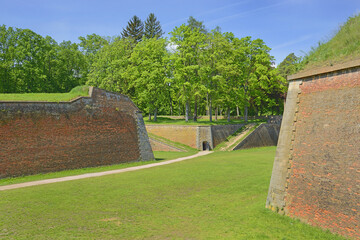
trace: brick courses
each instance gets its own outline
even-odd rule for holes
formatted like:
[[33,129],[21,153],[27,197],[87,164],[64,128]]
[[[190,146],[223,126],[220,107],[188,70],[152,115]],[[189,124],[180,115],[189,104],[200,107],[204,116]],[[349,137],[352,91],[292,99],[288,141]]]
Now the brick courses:
[[[321,227],[351,238],[360,239],[360,94],[360,67],[353,66],[347,69],[339,69],[334,72],[313,76],[307,76],[300,80],[298,98],[291,100],[297,103],[295,109],[288,109],[293,111],[293,116],[289,116],[286,121],[291,125],[292,136],[290,142],[278,146],[277,157],[282,159],[275,159],[272,180],[269,191],[267,206],[273,209],[277,209],[292,217],[297,218],[312,225]],[[285,188],[281,192],[281,182],[274,181],[280,176],[284,178],[284,171],[287,172]],[[291,150],[288,158],[280,154],[287,149]],[[281,202],[282,195],[284,200],[284,206]],[[286,133],[280,133],[280,137]]]
[[72,102],[52,103],[30,102],[0,102],[0,178],[10,177],[63,170],[104,165],[143,160],[150,160],[153,156],[151,151],[149,159],[144,159],[140,153],[139,144],[147,140],[139,136],[139,130],[142,126],[137,123],[139,109],[125,96],[108,92],[95,88],[91,88],[91,97],[83,97]]

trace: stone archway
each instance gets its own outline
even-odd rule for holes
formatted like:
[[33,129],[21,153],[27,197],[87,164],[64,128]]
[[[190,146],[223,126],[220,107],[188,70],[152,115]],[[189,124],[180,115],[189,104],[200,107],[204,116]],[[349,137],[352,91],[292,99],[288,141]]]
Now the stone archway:
[[210,150],[210,146],[208,142],[206,141],[205,140],[202,144],[202,150],[205,151],[209,151]]

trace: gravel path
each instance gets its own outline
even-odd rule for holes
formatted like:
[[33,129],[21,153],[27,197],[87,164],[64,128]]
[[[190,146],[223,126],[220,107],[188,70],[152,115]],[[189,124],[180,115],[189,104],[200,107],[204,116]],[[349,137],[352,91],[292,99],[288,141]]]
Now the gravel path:
[[61,182],[69,181],[87,178],[104,176],[107,175],[133,171],[150,168],[158,166],[170,164],[190,159],[197,157],[206,155],[212,153],[211,151],[203,151],[194,155],[166,161],[139,166],[126,168],[122,169],[106,171],[102,172],[82,174],[80,175],[70,176],[58,178],[42,180],[22,183],[2,186],[0,186],[0,191],[27,187],[32,186],[36,186],[46,184]]

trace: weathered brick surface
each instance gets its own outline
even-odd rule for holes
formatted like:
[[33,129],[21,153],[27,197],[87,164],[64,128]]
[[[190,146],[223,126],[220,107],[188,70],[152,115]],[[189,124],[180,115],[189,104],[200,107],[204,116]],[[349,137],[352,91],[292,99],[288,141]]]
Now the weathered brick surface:
[[141,160],[139,144],[137,117],[138,108],[125,96],[108,92],[94,88],[92,92],[92,97],[81,98],[71,103],[41,103],[37,102],[29,103],[12,103],[0,102],[0,178],[49,172],[62,170],[111,164]]
[[295,121],[288,184],[285,197],[286,206],[284,211],[289,215],[314,225],[329,229],[334,232],[360,240],[360,101],[360,72],[358,67],[348,70],[304,80],[300,86],[301,90]]

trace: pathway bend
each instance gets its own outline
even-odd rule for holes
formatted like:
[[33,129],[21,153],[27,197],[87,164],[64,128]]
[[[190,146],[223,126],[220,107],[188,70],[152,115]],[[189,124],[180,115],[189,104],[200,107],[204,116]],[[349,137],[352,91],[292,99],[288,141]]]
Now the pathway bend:
[[6,190],[22,188],[26,187],[35,186],[53,183],[69,181],[83,179],[87,178],[98,177],[108,175],[134,171],[144,169],[170,164],[190,159],[197,157],[206,155],[212,153],[211,151],[203,151],[190,156],[175,159],[161,162],[138,166],[120,169],[100,172],[94,173],[90,173],[65,177],[49,179],[34,181],[22,183],[0,186],[0,191],[4,191]]

